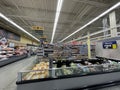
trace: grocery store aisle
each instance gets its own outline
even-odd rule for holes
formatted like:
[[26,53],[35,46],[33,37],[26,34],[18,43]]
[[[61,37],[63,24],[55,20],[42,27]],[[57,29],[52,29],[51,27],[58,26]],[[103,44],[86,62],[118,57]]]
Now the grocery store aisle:
[[0,90],[16,90],[16,84],[17,76],[17,72],[18,72],[24,69],[31,64],[32,64],[35,59],[35,56],[31,56],[33,57],[27,58],[26,59],[13,63],[8,65],[1,68],[0,69]]
[[97,89],[100,90],[120,90],[120,85],[115,85],[117,86],[105,87],[107,88]]

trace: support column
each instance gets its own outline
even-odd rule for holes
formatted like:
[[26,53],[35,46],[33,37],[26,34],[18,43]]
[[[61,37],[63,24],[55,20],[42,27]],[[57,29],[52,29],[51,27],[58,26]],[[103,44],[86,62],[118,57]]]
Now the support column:
[[[108,22],[106,17],[104,18],[103,18],[102,22],[103,26],[103,30],[106,30],[108,27]],[[108,32],[109,31],[105,31],[104,33],[104,37],[107,38]]]
[[90,39],[90,35],[88,31],[87,43],[88,49],[88,59],[91,59],[91,48]]
[[116,22],[116,16],[115,11],[114,11],[110,13],[109,16],[110,25],[111,31],[110,29],[111,37],[116,37],[117,35],[117,30],[116,25],[117,27]]

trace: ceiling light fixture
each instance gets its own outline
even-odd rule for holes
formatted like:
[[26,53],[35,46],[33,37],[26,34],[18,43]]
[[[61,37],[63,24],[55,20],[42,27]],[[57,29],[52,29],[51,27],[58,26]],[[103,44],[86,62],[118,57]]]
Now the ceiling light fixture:
[[62,6],[63,0],[58,0],[57,6],[56,15],[55,17],[53,30],[51,40],[51,45],[53,42],[54,38],[57,25],[60,13]]
[[85,28],[89,25],[96,21],[100,18],[107,14],[119,6],[120,6],[120,2],[119,2],[113,6],[98,16],[92,20],[90,21],[89,22],[78,29],[71,34],[66,37],[62,40],[59,42],[62,42],[70,37],[80,31]]
[[22,31],[31,37],[38,41],[40,40],[38,39],[34,36],[25,30],[14,22],[1,13],[0,12],[0,17],[7,21]]

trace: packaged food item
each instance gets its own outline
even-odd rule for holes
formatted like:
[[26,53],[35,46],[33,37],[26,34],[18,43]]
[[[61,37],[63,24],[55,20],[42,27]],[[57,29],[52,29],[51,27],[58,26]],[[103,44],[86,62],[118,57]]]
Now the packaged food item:
[[47,78],[49,75],[49,70],[48,72],[49,66],[49,62],[41,62],[37,64],[31,69],[35,71],[31,72],[26,75],[25,74],[24,80],[36,79],[43,78]]

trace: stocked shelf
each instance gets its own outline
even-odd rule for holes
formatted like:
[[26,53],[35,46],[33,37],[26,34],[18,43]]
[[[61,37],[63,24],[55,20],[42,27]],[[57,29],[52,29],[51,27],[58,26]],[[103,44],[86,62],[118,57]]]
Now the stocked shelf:
[[10,42],[7,42],[9,41],[5,38],[7,37],[1,37],[0,40],[0,67],[1,67],[10,63],[21,60],[22,59],[27,57],[29,52],[28,51],[25,46],[15,46],[15,44]]

